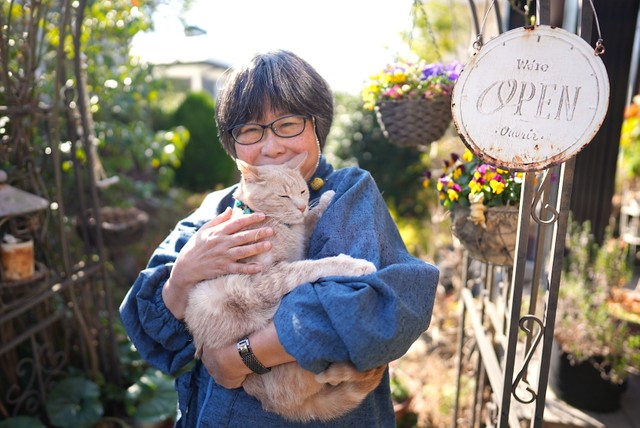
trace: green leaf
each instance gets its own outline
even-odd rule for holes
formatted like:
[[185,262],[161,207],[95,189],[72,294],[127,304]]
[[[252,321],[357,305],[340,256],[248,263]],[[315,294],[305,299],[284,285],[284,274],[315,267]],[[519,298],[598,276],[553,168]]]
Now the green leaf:
[[98,385],[91,381],[80,377],[72,377],[60,381],[49,393],[46,404],[47,413],[52,424],[57,427],[81,428],[93,426],[103,415],[103,407],[99,398],[100,394]]
[[137,421],[151,423],[165,420],[174,417],[176,412],[177,394],[175,390],[173,379],[159,371],[152,369],[148,369],[145,373],[135,384],[128,388],[126,397],[127,405],[131,416],[135,418]]

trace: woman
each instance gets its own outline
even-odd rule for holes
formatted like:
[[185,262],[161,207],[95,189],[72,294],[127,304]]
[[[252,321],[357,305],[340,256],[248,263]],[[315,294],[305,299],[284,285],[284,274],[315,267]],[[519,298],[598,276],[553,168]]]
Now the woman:
[[246,257],[270,250],[272,230],[268,227],[245,231],[247,227],[263,221],[263,215],[256,212],[231,221],[232,194],[235,187],[211,193],[199,209],[182,221],[153,254],[147,268],[141,272],[121,306],[121,314],[130,337],[143,357],[162,371],[173,374],[182,371],[176,382],[179,398],[178,427],[248,427],[319,426],[344,427],[395,427],[387,373],[379,387],[371,393],[357,409],[330,423],[292,424],[262,409],[258,401],[244,392],[241,387],[246,375],[295,360],[305,369],[318,373],[334,362],[351,360],[359,370],[371,369],[399,358],[429,325],[438,277],[436,268],[409,255],[381,195],[369,173],[357,168],[334,169],[321,154],[333,117],[333,99],[328,84],[309,64],[291,52],[277,51],[255,56],[249,65],[236,71],[229,79],[218,100],[216,115],[222,144],[231,156],[255,165],[280,164],[303,152],[308,153],[302,169],[310,185],[312,202],[328,189],[336,192],[332,203],[322,217],[311,239],[308,258],[320,258],[342,253],[374,262],[378,270],[367,283],[357,277],[349,281],[321,281],[300,285],[283,299],[273,321],[268,327],[249,336],[249,342],[215,351],[205,348],[201,361],[185,368],[193,360],[194,348],[183,321],[188,292],[199,281],[231,273],[253,274],[262,270],[260,265],[241,262]]

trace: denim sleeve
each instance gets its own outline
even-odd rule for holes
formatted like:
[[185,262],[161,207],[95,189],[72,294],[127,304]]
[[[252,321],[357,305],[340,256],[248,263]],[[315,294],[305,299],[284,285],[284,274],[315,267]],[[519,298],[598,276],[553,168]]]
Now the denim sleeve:
[[314,283],[301,284],[283,299],[275,317],[275,323],[279,338],[284,347],[304,368],[316,372],[324,370],[332,361],[352,361],[358,369],[363,370],[385,364],[402,356],[416,339],[428,328],[431,319],[439,273],[436,267],[410,255],[403,242],[383,198],[371,176],[365,171],[355,168],[349,168],[332,174],[325,187],[336,190],[333,201],[319,222],[313,234],[309,249],[309,258],[315,259],[344,253],[373,262],[379,270],[375,273],[360,277],[328,277]]
[[185,219],[179,222],[175,228],[153,253],[147,266],[139,275],[121,304],[120,313],[126,330],[131,340],[143,358],[163,372],[173,374],[193,360],[195,349],[192,344],[192,338],[183,322],[176,319],[166,307],[162,298],[162,289],[169,276],[173,265],[179,252],[194,233],[209,219],[215,216],[219,208],[220,201],[224,194],[220,191],[209,195],[201,207]]

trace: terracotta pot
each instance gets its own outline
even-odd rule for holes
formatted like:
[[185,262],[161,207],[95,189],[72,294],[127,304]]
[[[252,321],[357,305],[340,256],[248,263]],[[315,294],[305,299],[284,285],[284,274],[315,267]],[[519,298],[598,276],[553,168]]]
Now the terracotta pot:
[[30,278],[34,275],[35,267],[33,240],[29,240],[15,243],[4,243],[0,244],[0,249],[3,269],[5,278],[10,281],[17,281]]
[[403,401],[398,403],[394,402],[393,405],[396,421],[400,420],[408,411],[410,407],[413,400],[413,396],[409,396],[408,398]]

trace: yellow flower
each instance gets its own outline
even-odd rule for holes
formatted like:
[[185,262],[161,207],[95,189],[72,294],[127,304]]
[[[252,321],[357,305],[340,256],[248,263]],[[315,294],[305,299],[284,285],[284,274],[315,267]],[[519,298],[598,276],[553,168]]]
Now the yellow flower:
[[474,180],[473,180],[469,182],[470,193],[477,193],[482,191],[482,185],[478,182]]
[[463,160],[466,162],[471,162],[473,159],[473,153],[467,148],[464,153],[463,156]]
[[484,176],[484,177],[486,181],[490,181],[497,175],[496,172],[492,171],[487,171]]
[[404,72],[398,71],[397,70],[394,74],[390,75],[385,75],[388,76],[389,83],[390,82],[394,84],[397,84],[405,82],[407,80],[407,76]]
[[455,201],[459,199],[459,193],[453,189],[449,189],[447,192],[447,194],[449,198],[451,201]]
[[494,194],[500,194],[504,191],[505,185],[505,184],[506,183],[495,180],[491,180],[489,184]]

